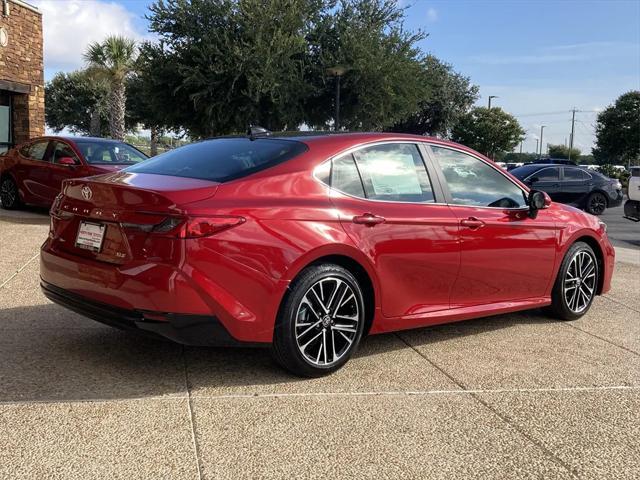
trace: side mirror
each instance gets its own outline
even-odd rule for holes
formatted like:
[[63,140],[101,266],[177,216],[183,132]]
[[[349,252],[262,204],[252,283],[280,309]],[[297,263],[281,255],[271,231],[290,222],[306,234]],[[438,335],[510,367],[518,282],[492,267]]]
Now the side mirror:
[[550,197],[542,191],[531,190],[529,194],[528,200],[529,210],[528,216],[533,219],[537,218],[538,210],[545,208],[549,206],[551,202]]
[[76,162],[73,158],[69,157],[60,157],[57,161],[58,165],[75,166],[76,164]]

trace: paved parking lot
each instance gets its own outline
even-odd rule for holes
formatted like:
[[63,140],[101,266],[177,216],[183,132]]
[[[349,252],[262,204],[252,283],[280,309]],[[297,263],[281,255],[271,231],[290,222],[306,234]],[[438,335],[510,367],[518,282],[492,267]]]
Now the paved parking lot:
[[618,263],[612,293],[598,298],[588,315],[572,324],[548,320],[539,310],[365,339],[357,358],[335,375],[314,381],[292,378],[273,364],[266,351],[188,348],[139,338],[94,323],[48,302],[39,291],[37,253],[47,231],[47,216],[33,212],[0,217],[0,478],[175,478],[180,479],[299,478],[580,478],[607,479],[640,478],[640,250],[626,250],[626,263]]

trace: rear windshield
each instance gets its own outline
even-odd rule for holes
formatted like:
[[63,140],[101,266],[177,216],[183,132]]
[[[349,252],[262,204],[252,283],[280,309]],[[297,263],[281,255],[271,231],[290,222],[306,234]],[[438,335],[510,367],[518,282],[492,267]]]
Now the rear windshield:
[[276,139],[220,138],[187,145],[160,155],[140,164],[125,169],[129,172],[156,174],[192,178],[220,182],[228,181],[246,176],[286,161],[307,150],[306,145],[296,141]]
[[148,157],[141,152],[125,143],[109,141],[109,142],[90,140],[75,140],[76,145],[88,163],[93,164],[132,165],[147,160]]

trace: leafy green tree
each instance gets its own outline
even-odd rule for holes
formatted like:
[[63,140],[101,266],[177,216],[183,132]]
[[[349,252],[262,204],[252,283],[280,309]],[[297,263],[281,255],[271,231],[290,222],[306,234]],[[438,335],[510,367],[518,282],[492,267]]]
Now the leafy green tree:
[[581,154],[580,150],[576,148],[570,148],[564,145],[560,144],[557,145],[551,144],[548,147],[549,157],[553,158],[564,159],[571,159],[577,162]]
[[393,0],[344,0],[335,8],[325,10],[308,35],[309,65],[306,78],[313,87],[313,93],[305,101],[306,122],[314,127],[326,128],[335,121],[335,78],[331,76],[331,67],[340,66],[345,70],[341,80],[340,114],[342,127],[352,130],[379,130],[388,128],[417,110],[418,103],[427,95],[427,87],[422,80],[422,53],[417,46],[417,42],[425,38],[424,32],[409,32],[404,26],[404,10]]
[[67,73],[59,72],[45,86],[45,117],[47,125],[57,133],[67,127],[73,133],[86,135],[101,136],[107,134],[108,114],[107,100],[109,92],[107,84],[97,79],[89,72],[83,70]]
[[501,153],[511,151],[524,138],[525,132],[515,117],[505,112],[499,107],[488,108],[484,107],[476,107],[462,117],[452,131],[452,140],[464,144],[492,158]]
[[165,102],[152,105],[173,129],[185,128],[194,137],[243,132],[249,124],[258,124],[272,130],[296,129],[303,123],[316,128],[327,129],[334,123],[336,78],[328,70],[339,65],[345,70],[341,80],[341,124],[348,129],[377,130],[390,127],[417,110],[419,101],[426,97],[421,53],[416,44],[425,34],[408,32],[403,28],[404,11],[391,0],[276,0],[269,2],[258,0],[158,0],[150,9],[150,29],[159,36],[159,42],[145,46],[147,56],[163,59],[146,65],[158,73],[158,91]]
[[89,45],[84,57],[93,73],[106,79],[109,83],[110,90],[109,99],[109,124],[111,137],[120,140],[124,140],[125,132],[126,86],[126,78],[133,70],[136,52],[136,44],[134,40],[121,36],[109,36],[101,43],[95,42]]
[[457,123],[461,116],[469,111],[479,96],[479,87],[470,83],[470,79],[454,71],[452,66],[441,61],[432,55],[427,55],[422,63],[422,81],[425,87],[425,97],[420,100],[417,110],[397,124],[392,127],[393,131],[422,135],[426,134],[440,136],[446,138],[450,135],[453,126]]
[[321,1],[309,0],[276,0],[269,2],[258,0],[195,0],[188,2],[177,0],[159,0],[150,7],[150,29],[160,37],[160,42],[147,47],[148,55],[162,58],[164,65],[153,67],[162,71],[163,91],[168,105],[163,109],[173,127],[187,129],[192,136],[204,136],[245,131],[247,126],[252,123],[275,129],[296,128],[303,120],[302,102],[310,90],[304,79],[307,44],[304,36],[314,21],[312,17],[320,11]]
[[593,150],[594,157],[599,164],[616,164],[627,163],[633,165],[640,165],[640,91],[630,91],[620,96],[615,103],[598,114],[596,129],[596,145]]

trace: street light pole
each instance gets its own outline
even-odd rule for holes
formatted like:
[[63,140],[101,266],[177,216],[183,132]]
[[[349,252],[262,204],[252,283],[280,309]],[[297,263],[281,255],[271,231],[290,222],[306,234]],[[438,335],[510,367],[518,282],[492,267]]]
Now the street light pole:
[[335,77],[336,81],[335,98],[335,107],[334,130],[337,131],[340,129],[340,100],[341,78],[346,72],[347,68],[340,65],[339,65],[326,69],[326,73],[330,76]]
[[539,139],[536,138],[535,141],[536,139],[536,144],[535,153],[538,154],[538,151]]
[[490,111],[491,107],[491,100],[494,98],[499,98],[499,97],[494,95],[490,95],[488,98],[488,108]]
[[540,159],[542,158],[543,140],[543,134],[544,128],[547,126],[543,125],[541,126],[540,139],[540,153],[538,158]]

